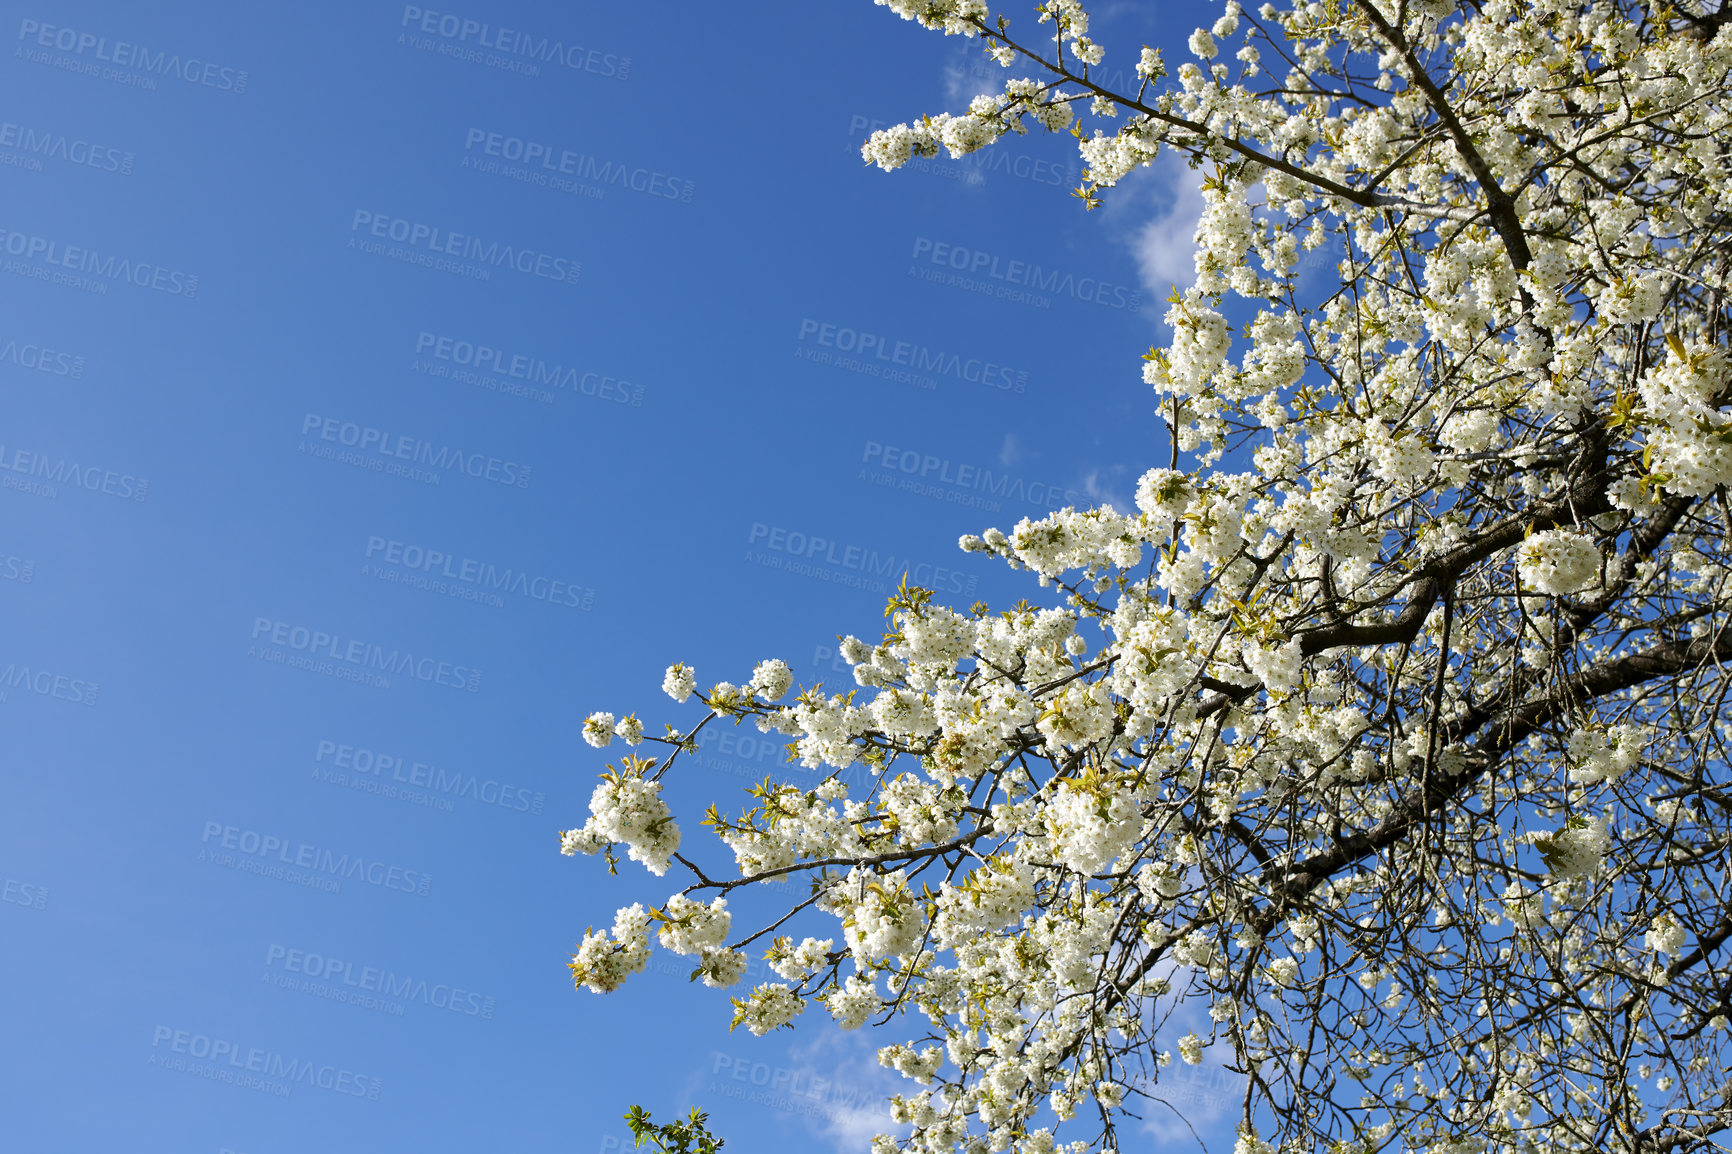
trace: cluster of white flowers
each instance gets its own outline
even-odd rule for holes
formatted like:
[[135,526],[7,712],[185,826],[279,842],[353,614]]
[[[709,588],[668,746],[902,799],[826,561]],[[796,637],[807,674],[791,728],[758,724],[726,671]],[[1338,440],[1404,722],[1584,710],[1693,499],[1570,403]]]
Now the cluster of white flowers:
[[880,1065],[897,1070],[905,1076],[922,1083],[930,1082],[944,1060],[944,1051],[939,1047],[933,1046],[917,1051],[913,1048],[899,1043],[879,1049],[878,1056]]
[[1732,482],[1732,415],[1723,410],[1723,398],[1732,380],[1732,364],[1721,347],[1695,343],[1671,350],[1663,363],[1646,371],[1638,383],[1649,432],[1654,474],[1669,492],[1699,497]]
[[582,725],[582,734],[585,741],[590,745],[597,748],[605,748],[613,739],[616,722],[613,714],[604,712],[591,713]]
[[1660,314],[1664,300],[1664,284],[1657,276],[1642,276],[1624,280],[1599,296],[1597,302],[1603,319],[1610,324],[1632,324],[1651,320]]
[[[1052,603],[947,608],[925,590],[898,590],[882,640],[842,639],[853,684],[802,689],[778,659],[703,694],[690,667],[667,669],[666,694],[785,738],[800,771],[753,788],[740,816],[708,815],[741,879],[702,873],[661,911],[622,910],[611,934],[587,934],[572,962],[579,985],[609,991],[643,967],[649,929],[715,987],[743,976],[726,903],[686,895],[774,875],[810,883],[813,898],[765,954],[779,982],[734,999],[735,1021],[762,1035],[818,1002],[846,1030],[883,1015],[922,1014],[932,1035],[880,1049],[880,1062],[931,1088],[891,1104],[913,1136],[873,1141],[873,1154],[1064,1150],[1040,1114],[1065,1124],[1128,1100],[1127,1062],[1168,1046],[1193,1067],[1213,1045],[1256,1078],[1235,1154],[1322,1148],[1347,1129],[1332,1086],[1343,1069],[1369,1088],[1353,1130],[1366,1143],[1462,1154],[1592,1148],[1611,1102],[1645,1103],[1648,1088],[1618,1086],[1603,1053],[1639,1054],[1711,1099],[1725,1021],[1700,1035],[1700,1069],[1655,1041],[1720,995],[1663,961],[1706,939],[1724,843],[1721,698],[1732,571],[1732,368],[1720,309],[1732,282],[1732,24],[1678,9],[1503,0],[1215,9],[1170,77],[1160,51],[1146,46],[1114,94],[1082,0],[1045,0],[1040,45],[1023,42],[979,0],[878,0],[906,20],[979,41],[996,62],[1047,70],[970,99],[967,108],[872,132],[861,155],[886,171],[920,156],[965,155],[1035,126],[1075,132],[1087,200],[1174,151],[1204,172],[1190,281],[1170,297],[1166,338],[1143,359],[1165,463],[1139,477],[1133,510],[1067,508],[963,537],[959,545],[1030,573]],[[566,854],[627,851],[660,875],[681,843],[659,783],[696,744],[696,728],[652,737],[635,717],[596,712],[581,724],[589,746],[661,744],[667,760],[629,758],[594,790],[587,824],[560,836]],[[1178,1033],[1176,1007],[1207,1007],[1210,1038]],[[1298,990],[1344,1009],[1294,1024]],[[1583,1068],[1606,1073],[1604,1099],[1579,1088]]]
[[989,10],[984,0],[873,0],[880,6],[887,7],[903,19],[917,21],[927,28],[941,31],[948,35],[972,35],[977,24],[989,15]]
[[789,987],[780,983],[768,983],[756,987],[747,999],[735,999],[736,1013],[735,1024],[745,1024],[753,1035],[760,1036],[792,1023],[793,1018],[804,1012],[805,1002]]
[[796,948],[787,937],[776,939],[766,956],[772,970],[780,976],[790,981],[803,982],[826,963],[834,944],[833,939],[818,939],[807,937]]
[[[1074,118],[1068,101],[1048,99],[1046,86],[1029,79],[1008,80],[1001,96],[981,95],[973,99],[966,114],[957,117],[944,112],[911,124],[901,124],[874,131],[861,148],[862,159],[890,172],[917,156],[933,157],[942,149],[957,159],[992,144],[1008,132],[1025,132],[1022,116],[1026,115],[1049,131],[1066,129]],[[1080,44],[1082,57],[1100,59],[1099,47],[1086,42]]]
[[1055,858],[1077,873],[1091,875],[1107,867],[1135,842],[1141,832],[1140,808],[1131,796],[1106,788],[1089,789],[1066,782],[1057,792],[1046,810],[1044,819]]
[[1648,949],[1672,956],[1677,956],[1688,938],[1687,931],[1670,914],[1662,913],[1656,916],[1645,935],[1645,943]]
[[586,743],[597,748],[606,748],[616,735],[628,745],[635,746],[641,743],[643,736],[643,726],[635,716],[629,716],[616,722],[612,713],[596,712],[587,717],[581,730]]
[[1251,646],[1245,649],[1244,656],[1247,667],[1271,693],[1286,694],[1298,688],[1302,669],[1302,643],[1297,637],[1279,644]]
[[871,714],[869,708],[852,705],[847,698],[838,695],[826,699],[810,696],[782,715],[783,732],[800,734],[796,750],[804,766],[815,769],[824,766],[846,768],[855,762],[859,754],[851,739],[871,727]]
[[1591,729],[1578,729],[1570,735],[1567,750],[1571,765],[1569,772],[1570,780],[1584,785],[1605,782],[1615,782],[1637,763],[1641,753],[1642,741],[1640,731],[1633,725],[1619,724],[1604,732]]
[[1544,594],[1560,595],[1579,592],[1598,582],[1602,555],[1590,537],[1570,530],[1554,529],[1534,534],[1519,547],[1518,570],[1524,586]]
[[[1232,285],[1231,271],[1240,266],[1254,239],[1252,213],[1250,208],[1240,197],[1212,191],[1205,199],[1205,207],[1197,226],[1198,248],[1194,256],[1196,274],[1195,289],[1204,293],[1222,293]],[[1198,34],[1206,38],[1208,34],[1200,29]]]
[[707,905],[675,893],[660,912],[664,918],[656,936],[663,947],[682,955],[700,954],[720,946],[726,939],[732,923],[725,898],[717,898]]
[[1373,473],[1390,484],[1403,484],[1425,477],[1433,468],[1434,454],[1419,438],[1411,435],[1392,435],[1380,421],[1373,421],[1367,431],[1367,441],[1370,448]]
[[1544,925],[1545,903],[1543,894],[1520,883],[1510,883],[1501,896],[1501,904],[1504,915],[1515,925],[1531,929]]
[[1459,453],[1486,451],[1494,444],[1499,428],[1498,413],[1489,409],[1463,409],[1451,414],[1439,433],[1439,441],[1448,448]]
[[701,955],[695,974],[707,986],[713,988],[727,988],[737,983],[745,972],[750,961],[744,952],[720,948],[707,950]]
[[1175,522],[1182,517],[1196,496],[1196,489],[1188,475],[1173,469],[1158,468],[1150,470],[1140,478],[1136,492],[1136,501],[1139,509],[1149,517],[1166,519]]
[[1086,684],[1072,684],[1049,703],[1035,724],[1049,746],[1055,749],[1076,749],[1095,744],[1110,734],[1114,721],[1114,710],[1107,689],[1101,682]]
[[863,870],[857,870],[837,887],[836,904],[845,905],[849,912],[842,922],[846,944],[863,970],[880,960],[908,955],[925,931],[924,905],[910,891],[902,871],[874,877]]
[[1165,318],[1173,333],[1172,341],[1164,356],[1150,360],[1145,367],[1144,378],[1159,393],[1169,393],[1187,397],[1203,391],[1208,380],[1222,364],[1231,346],[1231,331],[1225,316],[1204,304],[1202,293],[1191,289],[1184,300],[1170,308]]
[[1177,1043],[1181,1058],[1188,1065],[1197,1065],[1201,1063],[1203,1052],[1203,1040],[1193,1032],[1178,1039]]
[[849,976],[844,985],[826,995],[824,1000],[839,1025],[845,1030],[858,1029],[875,1012],[882,1008],[883,1003],[872,981],[857,973]]
[[1563,827],[1550,833],[1527,835],[1528,839],[1539,849],[1552,873],[1561,878],[1585,877],[1599,872],[1611,842],[1611,831],[1605,816],[1590,819],[1579,817],[1569,819]]
[[1132,568],[1140,562],[1144,539],[1148,539],[1148,528],[1138,519],[1119,516],[1110,505],[1082,512],[1072,509],[1061,510],[1038,520],[1023,518],[1008,536],[995,528],[980,536],[964,536],[959,544],[966,550],[999,554],[1050,579],[1070,568],[1109,567]]
[[944,884],[937,902],[938,913],[934,925],[934,940],[942,948],[950,948],[1017,923],[1033,903],[1037,873],[1028,862],[1005,856],[971,872],[963,885]]
[[651,917],[640,903],[618,910],[611,934],[587,931],[569,965],[576,984],[600,993],[608,993],[618,988],[630,974],[641,972],[646,966],[649,956],[648,929]]
[[770,659],[760,663],[754,670],[748,687],[752,692],[767,701],[777,701],[787,693],[793,682],[792,671],[786,663],[778,659]]
[[677,663],[667,670],[661,687],[676,703],[682,703],[688,699],[696,687],[696,674],[682,663]]
[[658,876],[666,873],[671,857],[680,845],[680,831],[669,808],[660,796],[661,784],[644,780],[641,775],[627,771],[607,774],[592,793],[589,805],[590,816],[582,828],[561,833],[561,849],[566,855],[595,853],[611,843],[625,844],[631,859],[639,861]]
[[1234,1147],[1234,1154],[1276,1154],[1276,1148],[1269,1143],[1257,1137],[1255,1133],[1248,1129],[1241,1129]]

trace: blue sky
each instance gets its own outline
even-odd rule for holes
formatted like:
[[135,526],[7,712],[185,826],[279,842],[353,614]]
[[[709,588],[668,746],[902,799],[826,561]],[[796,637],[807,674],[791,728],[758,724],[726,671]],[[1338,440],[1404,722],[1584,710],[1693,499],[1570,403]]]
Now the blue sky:
[[[1194,201],[1174,172],[1144,174],[1091,214],[1081,209],[1073,141],[1039,135],[889,175],[861,166],[857,145],[871,127],[957,107],[995,77],[963,41],[924,32],[865,2],[705,6],[681,1],[627,5],[276,5],[49,3],[9,7],[0,111],[0,725],[7,804],[0,806],[0,971],[8,989],[7,1141],[22,1150],[263,1153],[621,1148],[623,1109],[708,1107],[731,1148],[863,1149],[880,1093],[898,1088],[871,1053],[904,1033],[842,1035],[814,1014],[772,1039],[727,1033],[727,1000],[657,966],[610,999],[572,990],[563,964],[576,938],[623,903],[665,901],[670,881],[558,855],[555,830],[579,823],[602,758],[578,737],[591,709],[690,722],[658,689],[664,667],[684,659],[707,684],[781,655],[804,682],[830,678],[835,635],[878,628],[885,591],[906,567],[960,604],[1039,595],[1031,582],[956,550],[956,537],[1069,503],[1120,502],[1165,449],[1137,357],[1160,339],[1167,283],[1185,274]],[[694,818],[780,760],[730,733],[668,787],[693,848],[720,862]],[[1143,42],[1178,50],[1197,20],[1184,7],[1120,6],[1096,17],[1110,66],[1127,67]],[[566,46],[560,63],[512,50],[549,39]],[[1200,1119],[1219,1107],[1218,1086],[1192,1087]],[[272,1063],[319,1071],[286,1087]]]

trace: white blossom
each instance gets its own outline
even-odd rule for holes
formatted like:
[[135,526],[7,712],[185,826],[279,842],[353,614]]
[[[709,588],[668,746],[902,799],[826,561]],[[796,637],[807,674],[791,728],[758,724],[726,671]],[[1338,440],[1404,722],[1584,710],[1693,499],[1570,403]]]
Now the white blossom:
[[663,690],[678,703],[687,700],[696,687],[695,674],[683,664],[677,663],[667,669],[662,686]]
[[589,745],[598,748],[603,748],[610,744],[614,736],[615,720],[613,713],[597,712],[589,715],[584,723],[582,731],[584,739]]
[[[1732,685],[1732,371],[1724,303],[1732,280],[1732,29],[1708,7],[1482,2],[1218,5],[1187,40],[1191,59],[1169,72],[1158,49],[1098,40],[1083,0],[1050,0],[1030,25],[975,0],[879,0],[899,15],[1029,71],[952,109],[871,133],[860,154],[879,169],[1000,146],[1009,133],[1074,132],[1087,206],[1163,157],[1185,160],[1201,206],[1190,267],[1141,361],[1146,417],[1126,434],[1147,448],[1131,509],[1064,507],[962,535],[960,548],[1026,576],[1028,599],[1005,607],[945,605],[940,591],[898,587],[878,633],[840,639],[853,684],[800,691],[777,659],[700,696],[709,710],[664,737],[603,712],[583,722],[591,747],[619,738],[634,750],[595,787],[586,823],[560,832],[561,851],[670,869],[681,837],[661,788],[686,773],[703,724],[747,721],[786,740],[793,762],[730,809],[708,811],[721,861],[681,851],[684,889],[660,911],[620,910],[611,933],[586,933],[572,959],[578,985],[610,991],[645,964],[649,927],[711,987],[738,984],[756,942],[780,979],[733,998],[735,1023],[760,1034],[789,1025],[815,1000],[842,1028],[916,1026],[878,1046],[880,1062],[921,1086],[890,1101],[910,1152],[1077,1154],[1124,1139],[1143,1061],[1201,1066],[1206,1045],[1250,1080],[1236,1154],[1356,1147],[1462,1154],[1590,1150],[1635,1133],[1656,1146],[1701,1143],[1731,1057],[1721,984],[1729,722],[1718,715]],[[767,882],[789,903],[769,912],[721,898]],[[669,667],[662,688],[683,704],[698,686],[685,664]],[[1655,1094],[1674,1090],[1699,1113],[1659,1113]]]
[[1554,529],[1535,534],[1521,545],[1519,551],[1519,572],[1525,586],[1547,594],[1565,594],[1579,592],[1597,581],[1602,556],[1589,537],[1568,530]]

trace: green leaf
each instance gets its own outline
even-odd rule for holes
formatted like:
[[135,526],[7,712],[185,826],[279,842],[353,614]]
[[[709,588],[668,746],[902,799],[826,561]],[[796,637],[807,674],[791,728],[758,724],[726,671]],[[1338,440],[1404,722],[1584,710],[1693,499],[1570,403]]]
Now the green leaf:
[[707,1113],[694,1107],[685,1120],[663,1124],[654,1123],[649,1112],[634,1104],[623,1117],[633,1134],[636,1147],[641,1148],[648,1142],[654,1142],[654,1149],[664,1154],[715,1154],[724,1144],[724,1140],[716,1137],[707,1130]]

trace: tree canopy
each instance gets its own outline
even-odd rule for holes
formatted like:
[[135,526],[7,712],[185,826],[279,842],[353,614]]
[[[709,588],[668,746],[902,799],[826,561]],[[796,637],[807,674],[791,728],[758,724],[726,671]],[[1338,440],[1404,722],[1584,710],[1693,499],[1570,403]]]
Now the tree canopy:
[[[782,979],[733,996],[734,1022],[762,1035],[818,1005],[848,1030],[875,1018],[900,1032],[879,1058],[917,1084],[891,1104],[908,1137],[879,1137],[873,1150],[1111,1150],[1154,1104],[1167,1063],[1218,1060],[1247,1075],[1238,1151],[1650,1151],[1701,1149],[1731,1124],[1732,775],[1727,762],[1732,423],[1726,291],[1732,251],[1732,15],[1682,3],[1339,0],[1224,7],[1174,70],[1158,50],[1097,44],[1082,0],[1050,0],[1019,23],[974,0],[876,0],[928,29],[973,38],[1014,78],[966,108],[873,133],[863,156],[885,170],[944,150],[955,157],[1036,128],[1077,136],[1088,207],[1166,151],[1198,168],[1205,200],[1190,283],[1173,291],[1167,340],[1141,366],[1167,441],[1136,489],[1136,509],[1066,509],[960,542],[1031,574],[1030,599],[1006,610],[944,606],[906,584],[891,600],[883,637],[843,639],[856,686],[799,692],[779,660],[703,690],[687,666],[672,666],[662,688],[694,712],[656,737],[633,716],[590,715],[589,743],[632,746],[596,787],[586,823],[561,835],[564,852],[624,854],[684,886],[659,909],[633,905],[581,941],[570,966],[578,986],[611,992],[644,967],[654,938],[714,987],[734,986],[757,949]],[[755,788],[743,813],[705,816],[731,866],[688,848],[660,789],[707,726],[732,722],[782,734],[804,772]],[[726,901],[735,888],[787,877],[810,883],[783,918],[736,929]]]

